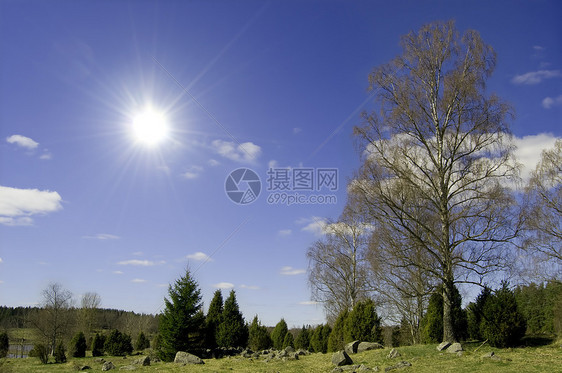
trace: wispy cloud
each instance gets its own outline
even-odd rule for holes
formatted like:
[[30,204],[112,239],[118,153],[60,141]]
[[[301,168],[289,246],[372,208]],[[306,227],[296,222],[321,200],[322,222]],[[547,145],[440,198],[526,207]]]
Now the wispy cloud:
[[62,209],[61,203],[62,199],[60,195],[56,192],[47,191],[41,191],[37,189],[22,189],[0,186],[0,224],[11,226],[24,225],[30,225],[34,222],[30,216],[37,215],[44,215]]
[[191,260],[198,261],[212,261],[212,258],[210,257],[206,254],[202,252],[195,252],[195,253],[187,255],[186,258]]
[[279,230],[278,233],[279,236],[288,236],[292,234],[292,230],[290,229],[282,229],[284,230]]
[[131,259],[132,260],[127,260],[118,262],[117,264],[120,265],[142,266],[152,266],[156,265],[165,264],[165,261],[161,261],[157,262],[147,260]]
[[304,269],[296,269],[290,266],[285,266],[281,268],[280,273],[281,275],[285,275],[289,276],[298,275],[306,273],[306,270]]
[[234,287],[234,284],[227,282],[219,282],[221,283],[214,284],[213,287],[220,289],[230,289]]
[[297,134],[303,131],[302,130],[302,129],[298,127],[294,127],[296,128],[293,128],[293,134]]
[[316,236],[320,236],[324,234],[327,223],[326,219],[321,217],[313,216],[309,218],[301,218],[296,221],[296,224],[305,226],[300,230],[314,234]]
[[203,170],[203,167],[199,166],[191,166],[186,172],[182,173],[182,177],[189,180],[198,178]]
[[88,239],[107,240],[115,240],[120,239],[120,237],[116,235],[104,233],[98,233],[98,234],[87,236],[83,236],[82,238]]
[[131,282],[136,283],[143,283],[147,282],[147,280],[138,278],[134,278],[136,279],[131,280]]
[[558,70],[537,70],[539,71],[530,72],[523,74],[517,75],[512,79],[512,83],[522,85],[533,85],[538,84],[544,80],[554,78],[558,78],[562,77],[562,72]]
[[0,263],[3,263],[3,260],[0,256]]
[[52,159],[52,154],[49,152],[45,152],[39,156],[39,159],[44,160],[48,160]]
[[218,161],[214,159],[210,159],[207,163],[212,167],[216,167],[216,166],[220,165],[220,161],[219,163]]
[[39,144],[39,143],[35,141],[28,137],[20,135],[13,135],[8,137],[7,136],[6,141],[9,143],[14,144],[27,149],[32,150],[37,148]]
[[562,106],[562,95],[560,95],[558,96],[553,98],[551,97],[547,97],[542,100],[542,106],[547,109],[549,109],[556,106]]
[[248,285],[243,284],[239,286],[239,287],[243,289],[254,290],[260,290],[261,288],[257,286],[252,285]]
[[121,275],[124,274],[122,271],[116,270],[118,271],[113,271],[113,274]]
[[247,142],[239,144],[229,141],[215,140],[211,143],[213,150],[223,157],[237,162],[245,162],[252,163],[257,161],[262,152],[261,147],[251,142]]

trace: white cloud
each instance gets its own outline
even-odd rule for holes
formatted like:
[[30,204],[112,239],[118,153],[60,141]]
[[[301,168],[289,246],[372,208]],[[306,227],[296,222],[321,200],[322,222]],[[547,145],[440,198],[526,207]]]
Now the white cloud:
[[218,161],[214,159],[210,159],[208,162],[209,165],[213,167],[220,165],[220,161],[219,163]]
[[279,230],[278,233],[279,236],[288,236],[292,234],[292,230],[290,229],[282,229],[284,230]]
[[521,176],[524,181],[528,181],[531,173],[535,168],[541,156],[542,151],[548,148],[552,148],[557,139],[551,134],[544,133],[536,135],[526,136],[520,138],[514,138],[513,140],[516,147],[515,154],[518,162],[522,164]]
[[0,263],[3,263],[3,260],[0,256]]
[[44,153],[39,157],[39,159],[44,160],[48,160],[52,159],[52,154],[48,152]]
[[210,257],[206,254],[202,252],[195,252],[197,253],[190,254],[186,256],[186,258],[191,260],[198,261],[212,261],[212,258]]
[[116,270],[118,271],[113,271],[113,274],[121,275],[124,273],[121,271]]
[[115,240],[120,239],[120,237],[112,234],[103,233],[99,233],[91,236],[83,236],[83,238],[88,239],[107,240]]
[[185,172],[181,175],[186,179],[193,179],[198,178],[200,174],[203,170],[203,168],[199,166],[192,166]]
[[221,283],[214,284],[213,287],[220,289],[230,289],[234,287],[234,284],[227,282],[219,282]]
[[290,276],[294,275],[298,275],[306,273],[306,270],[304,269],[296,269],[290,266],[285,266],[281,268],[280,273],[282,275],[286,275]]
[[534,85],[539,83],[546,79],[562,77],[562,72],[558,70],[537,70],[539,71],[529,72],[521,75],[517,75],[512,79],[512,83],[516,84],[529,85]]
[[297,134],[303,131],[302,130],[302,129],[298,127],[294,127],[296,128],[293,128],[293,134]]
[[257,286],[251,285],[247,285],[243,284],[239,286],[240,288],[252,290],[260,290],[261,288]]
[[0,186],[0,224],[12,226],[19,225],[31,225],[33,221],[30,216],[38,214],[42,215],[62,209],[61,203],[62,199],[60,195],[56,192],[46,191],[41,191],[37,189],[22,189]]
[[547,109],[549,109],[555,106],[562,106],[562,95],[558,95],[560,96],[554,98],[550,97],[547,97],[542,100],[542,106]]
[[301,305],[316,305],[320,303],[316,301],[315,301],[302,301],[298,303]]
[[300,225],[306,225],[300,230],[314,234],[316,236],[320,236],[325,233],[325,229],[327,225],[326,219],[324,218],[314,216],[310,218],[300,218],[295,222]]
[[220,155],[228,159],[239,162],[246,162],[253,163],[258,159],[262,152],[261,147],[251,142],[247,142],[239,144],[237,144],[234,142],[219,140],[213,140],[212,145],[213,149]]
[[4,284],[4,281],[0,280],[0,284]]
[[154,262],[154,261],[145,260],[131,259],[132,260],[127,260],[118,262],[117,264],[120,265],[144,266],[152,266],[160,264],[165,264],[165,261]]
[[27,137],[20,135],[14,135],[7,137],[6,140],[8,143],[15,144],[21,147],[23,147],[31,150],[37,148],[39,144],[35,141],[28,137]]
[[278,167],[278,162],[275,160],[270,160],[268,163],[268,168],[278,168],[279,166]]
[[546,49],[543,47],[538,45],[534,45],[533,48],[536,51],[543,51]]
[[146,280],[138,278],[134,278],[136,279],[131,280],[131,282],[136,283],[143,283],[147,282]]

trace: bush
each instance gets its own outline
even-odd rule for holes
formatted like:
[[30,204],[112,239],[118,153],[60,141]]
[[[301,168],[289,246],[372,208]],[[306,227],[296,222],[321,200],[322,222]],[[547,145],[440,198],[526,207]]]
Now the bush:
[[85,357],[86,353],[86,339],[83,332],[78,332],[72,339],[70,343],[70,353],[72,357],[80,358]]
[[0,332],[0,358],[2,358],[6,357],[9,349],[9,338],[7,333],[6,332],[2,332],[1,334]]
[[310,335],[308,330],[309,329],[304,326],[303,326],[297,337],[295,341],[295,345],[294,347],[298,349],[308,350],[309,349],[310,341]]
[[476,340],[481,340],[482,336],[480,331],[481,321],[482,323],[484,305],[492,294],[491,288],[484,287],[481,292],[477,297],[474,303],[470,303],[467,307],[468,331],[468,335],[471,339]]
[[289,347],[289,346],[294,348],[294,338],[291,332],[287,332],[283,342],[283,348]]
[[55,363],[66,363],[67,359],[66,355],[66,351],[64,346],[62,342],[59,342],[56,347],[54,353]]
[[96,333],[93,339],[92,344],[92,356],[94,357],[103,356],[104,352],[105,336]]
[[283,342],[288,331],[288,328],[286,323],[284,319],[282,318],[277,324],[273,330],[271,334],[272,343],[274,348],[279,350],[283,348]]
[[150,347],[150,341],[146,338],[145,334],[141,331],[138,336],[135,344],[135,348],[137,351],[141,351],[145,349]]
[[484,305],[483,310],[483,317],[480,330],[483,338],[486,338],[491,346],[501,348],[515,346],[525,334],[526,327],[526,323],[524,318],[518,309],[514,294],[509,288],[507,282],[503,282],[502,287],[494,292],[488,299]]
[[383,341],[382,329],[380,325],[381,321],[376,312],[374,302],[369,299],[357,303],[347,317],[345,322],[344,333],[344,339],[346,343],[356,340],[368,342],[375,342],[382,343]]
[[[442,341],[443,335],[443,285],[441,284],[431,296],[429,302],[426,314],[422,321],[422,340],[426,343],[438,343]],[[462,309],[462,298],[456,286],[453,285],[452,294],[451,316],[453,320],[453,329],[456,340],[465,340],[467,336],[467,320],[466,311]]]
[[46,364],[48,363],[48,359],[49,353],[47,348],[44,344],[38,343],[33,348],[30,352],[29,355],[31,357],[35,357],[39,358],[39,359],[42,364]]
[[255,351],[258,351],[266,349],[272,346],[272,342],[266,327],[261,325],[259,321],[256,315],[249,327],[249,335],[248,344],[251,349]]
[[113,330],[106,340],[104,346],[104,350],[108,355],[115,356],[123,356],[132,353],[133,349],[130,336],[121,332],[117,330]]
[[326,353],[328,350],[328,340],[330,335],[332,331],[331,327],[328,325],[318,325],[315,329],[311,337],[310,344],[310,348],[312,352],[317,352]]
[[329,337],[328,342],[328,352],[334,352],[339,351],[344,349],[345,344],[344,339],[344,334],[345,322],[347,318],[348,314],[348,310],[343,310],[338,316],[334,324],[334,327]]

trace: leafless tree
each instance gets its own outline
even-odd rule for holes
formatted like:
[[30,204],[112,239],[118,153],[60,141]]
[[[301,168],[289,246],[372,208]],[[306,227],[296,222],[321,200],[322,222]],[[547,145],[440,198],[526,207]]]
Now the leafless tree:
[[82,295],[81,302],[81,307],[79,311],[82,326],[84,331],[88,333],[92,332],[96,326],[98,309],[101,304],[101,298],[99,294],[94,292],[87,292]]
[[539,254],[538,259],[544,264],[550,262],[559,270],[562,263],[562,140],[557,140],[553,148],[543,151],[541,158],[532,175],[526,190],[525,206],[527,235],[524,246],[528,251]]
[[71,309],[72,305],[72,293],[68,290],[64,289],[60,283],[50,283],[42,292],[42,304],[43,308],[32,318],[32,322],[50,345],[51,349],[51,353],[53,353],[58,341],[65,337],[70,330],[70,327],[73,321]]
[[[496,59],[493,49],[483,42],[476,31],[467,31],[460,37],[453,21],[432,23],[401,38],[403,53],[385,65],[375,68],[369,77],[370,87],[377,95],[381,111],[365,115],[365,125],[355,129],[364,157],[358,180],[351,187],[370,208],[374,224],[388,231],[397,230],[406,240],[404,244],[413,245],[431,258],[432,266],[420,265],[444,285],[443,340],[455,341],[451,309],[452,290],[456,282],[481,283],[483,277],[500,268],[510,241],[518,234],[513,210],[516,202],[505,184],[517,175],[506,119],[510,116],[510,107],[496,96],[485,96],[485,82],[494,69]],[[421,266],[412,260],[413,266]]]
[[333,321],[341,311],[352,309],[357,301],[365,298],[370,291],[368,269],[368,264],[365,257],[369,227],[359,220],[360,215],[348,204],[339,220],[334,223],[327,224],[324,228],[325,236],[317,241],[308,249],[307,256],[309,260],[309,266],[308,277],[313,299],[322,303],[329,321]]

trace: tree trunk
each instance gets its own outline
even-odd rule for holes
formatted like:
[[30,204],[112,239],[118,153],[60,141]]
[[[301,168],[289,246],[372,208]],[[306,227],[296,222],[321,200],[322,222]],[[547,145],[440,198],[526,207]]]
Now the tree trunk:
[[447,280],[443,285],[443,341],[450,342],[456,342],[456,341],[452,311],[452,289],[454,285],[452,280]]

